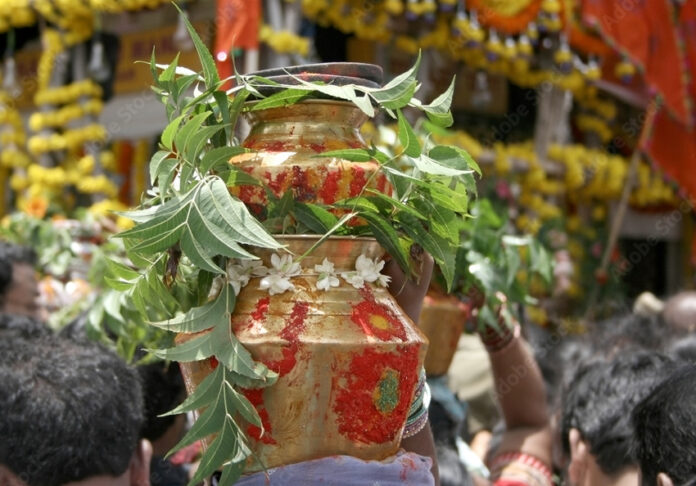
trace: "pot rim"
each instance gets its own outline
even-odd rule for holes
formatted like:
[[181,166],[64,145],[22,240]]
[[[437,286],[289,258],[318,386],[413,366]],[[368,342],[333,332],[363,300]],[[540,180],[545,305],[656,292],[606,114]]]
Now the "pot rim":
[[[290,240],[308,241],[321,239],[324,235],[314,234],[290,234],[286,235],[271,235],[274,239],[279,240],[283,239]],[[343,240],[347,241],[366,242],[377,242],[377,239],[373,237],[344,235],[337,236],[328,236],[325,241],[339,241]]]

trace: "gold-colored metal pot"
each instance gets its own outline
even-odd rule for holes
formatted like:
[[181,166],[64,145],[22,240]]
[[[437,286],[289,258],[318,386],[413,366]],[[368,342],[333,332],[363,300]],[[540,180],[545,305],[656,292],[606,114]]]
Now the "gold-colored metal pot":
[[[391,190],[383,173],[378,173],[379,165],[376,161],[353,162],[337,157],[320,156],[321,152],[344,149],[367,148],[359,132],[360,127],[368,117],[352,103],[332,100],[313,99],[284,107],[247,112],[245,117],[251,125],[251,132],[242,144],[252,151],[232,158],[229,163],[242,169],[265,184],[278,198],[292,189],[295,201],[330,204],[342,199],[359,195],[366,186],[386,194]],[[268,202],[265,190],[257,186],[230,187],[231,192],[258,214]]]
[[418,326],[428,339],[430,344],[425,360],[425,369],[428,376],[436,376],[446,374],[451,364],[456,351],[459,339],[464,329],[465,324],[469,316],[469,307],[454,296],[444,294],[431,288],[426,296],[419,319]]
[[[277,383],[262,390],[242,390],[260,413],[265,431],[250,425],[245,428],[252,439],[252,450],[261,462],[250,459],[246,470],[250,472],[272,467],[338,454],[344,454],[365,459],[383,459],[397,452],[427,348],[427,340],[396,303],[387,289],[369,284],[358,290],[341,278],[339,286],[325,291],[316,289],[318,275],[313,268],[326,258],[334,264],[337,272],[353,270],[358,255],[377,258],[384,252],[373,238],[333,237],[326,240],[310,255],[301,261],[302,274],[291,279],[294,289],[274,296],[259,288],[260,278],[253,278],[240,292],[231,322],[234,333],[255,358],[280,374]],[[189,393],[212,369],[213,363],[209,361],[181,364]],[[278,240],[296,255],[301,255],[317,241],[318,236],[279,236]],[[254,251],[269,267],[272,251],[259,249]],[[179,335],[178,342],[190,339],[191,335]]]

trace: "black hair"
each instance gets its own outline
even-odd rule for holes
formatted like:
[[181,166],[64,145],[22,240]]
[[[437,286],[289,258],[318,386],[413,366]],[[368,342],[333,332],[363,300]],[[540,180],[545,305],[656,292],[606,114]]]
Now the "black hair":
[[561,424],[561,438],[565,454],[570,455],[569,433],[571,428],[578,429],[602,471],[608,475],[618,474],[625,467],[638,464],[633,451],[633,429],[630,416],[635,405],[652,391],[676,366],[675,362],[668,356],[652,351],[634,351],[619,355],[611,360],[595,360],[583,366],[579,367],[564,394],[563,400]]
[[669,352],[675,359],[696,365],[696,334],[691,334],[676,340],[675,340],[669,348]]
[[7,340],[13,338],[22,338],[27,339],[36,338],[44,336],[49,336],[53,333],[46,325],[30,317],[22,315],[17,315],[6,313],[0,313],[0,340]]
[[473,486],[473,481],[465,466],[460,459],[456,443],[462,424],[450,415],[442,404],[433,398],[430,403],[428,413],[434,439],[435,449],[441,486]]
[[58,486],[100,475],[119,476],[125,473],[136,449],[143,420],[143,400],[138,374],[110,350],[91,342],[73,342],[56,336],[32,338],[12,337],[5,339],[0,359],[0,463],[30,486]]
[[642,484],[652,486],[657,483],[657,475],[661,472],[666,473],[675,485],[696,484],[696,398],[696,365],[690,364],[681,367],[658,386],[642,401],[637,405],[632,415],[633,424],[636,430],[635,453],[641,467]]
[[660,315],[652,315],[646,316],[633,313],[629,313],[592,324],[588,333],[592,338],[594,349],[605,356],[613,357],[629,348],[635,348],[651,350],[663,350],[670,339],[675,335],[675,331],[667,326]]
[[0,240],[0,301],[12,283],[13,273],[13,264],[22,263],[32,265],[36,264],[36,254],[32,248],[17,245],[4,241]]
[[157,362],[137,367],[143,384],[146,420],[142,432],[142,437],[152,441],[159,439],[175,421],[176,416],[158,417],[161,415],[174,409],[185,397],[185,389],[178,363]]

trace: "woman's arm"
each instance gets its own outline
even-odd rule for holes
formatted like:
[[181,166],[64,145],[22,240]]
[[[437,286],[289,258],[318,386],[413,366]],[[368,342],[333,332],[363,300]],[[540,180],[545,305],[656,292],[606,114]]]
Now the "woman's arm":
[[[424,252],[419,255],[419,260],[415,262],[419,273],[418,280],[409,280],[394,260],[388,262],[383,273],[391,277],[389,288],[390,293],[394,296],[399,305],[414,323],[418,322],[424,298],[430,283],[434,264],[431,256]],[[429,422],[426,422],[425,426],[417,433],[410,437],[402,439],[401,447],[407,451],[413,452],[432,459],[433,464],[431,471],[435,479],[435,485],[439,486],[439,473],[434,442]]]

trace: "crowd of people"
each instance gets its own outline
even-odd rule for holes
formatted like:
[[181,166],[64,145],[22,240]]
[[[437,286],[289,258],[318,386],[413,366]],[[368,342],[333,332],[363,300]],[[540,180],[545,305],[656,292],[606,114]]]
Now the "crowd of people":
[[[430,413],[429,425],[401,443],[405,453],[422,456],[427,474],[406,480],[396,472],[392,478],[388,463],[361,460],[337,462],[333,457],[308,465],[290,465],[269,476],[267,472],[244,478],[240,484],[414,484],[522,486],[575,485],[696,486],[696,340],[691,333],[696,325],[696,293],[684,293],[668,301],[657,312],[631,312],[621,318],[593,324],[583,336],[544,335],[523,323],[478,332],[494,398],[488,406],[474,407],[461,400],[467,376],[459,376],[461,383],[453,387],[446,377],[428,377],[431,392],[424,401]],[[31,250],[0,242],[0,486],[185,486],[195,465],[196,450],[167,459],[163,458],[185,431],[187,416],[159,417],[183,399],[185,391],[176,363],[154,363],[133,368],[101,344],[92,342],[73,329],[70,333],[54,333],[37,318],[34,257]],[[415,321],[427,288],[429,270],[423,271],[421,282],[402,285],[404,278],[393,264],[391,292]],[[333,473],[333,480],[314,481],[312,474],[318,470]],[[456,360],[449,374],[467,375]]]

